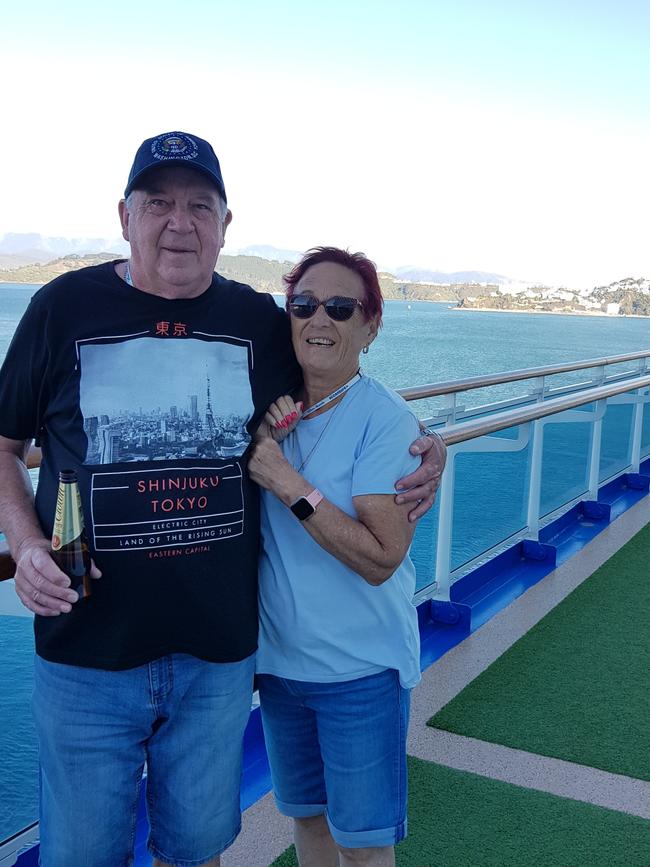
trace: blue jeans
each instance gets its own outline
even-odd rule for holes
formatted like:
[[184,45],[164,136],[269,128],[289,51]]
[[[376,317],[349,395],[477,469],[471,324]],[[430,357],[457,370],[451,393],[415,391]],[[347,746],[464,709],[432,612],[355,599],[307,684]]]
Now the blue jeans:
[[181,867],[195,867],[217,856],[232,843],[240,828],[239,792],[242,757],[242,740],[251,705],[254,656],[237,663],[209,663],[185,654],[175,654],[126,671],[110,671],[52,663],[36,657],[35,670],[34,708],[40,755],[41,867],[127,867],[132,864],[138,794],[144,763],[147,762],[147,803],[150,825],[149,851],[157,858]]
[[406,750],[410,692],[400,686],[397,672],[389,669],[373,675],[345,682],[317,683],[289,680],[266,674],[257,674],[261,711],[277,806],[283,814],[296,818],[325,814],[333,838],[339,845],[350,848],[392,846],[406,836],[407,779]]

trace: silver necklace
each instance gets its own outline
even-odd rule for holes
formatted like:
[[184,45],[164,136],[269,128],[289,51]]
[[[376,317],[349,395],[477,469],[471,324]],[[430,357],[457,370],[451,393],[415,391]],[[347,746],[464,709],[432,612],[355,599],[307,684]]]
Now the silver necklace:
[[[302,453],[300,448],[300,444],[298,440],[297,429],[291,432],[290,436],[292,437],[291,448],[291,462],[300,474],[313,455],[321,441],[339,407],[343,401],[340,401],[331,411],[328,419],[306,457],[302,460]],[[296,446],[298,451],[298,457],[296,460]],[[299,466],[297,466],[297,460],[301,461]]]
[[[300,474],[314,453],[322,439],[342,401],[342,398],[332,411],[327,421],[314,444],[305,458],[301,460],[300,466],[296,466],[296,445],[299,453],[299,459],[302,458],[297,432],[297,428],[291,432],[291,448],[292,464]],[[304,411],[303,415],[303,419],[308,415],[313,413],[327,405],[338,398],[346,395],[350,388],[358,382],[362,377],[362,373],[359,369],[352,378],[321,400]]]

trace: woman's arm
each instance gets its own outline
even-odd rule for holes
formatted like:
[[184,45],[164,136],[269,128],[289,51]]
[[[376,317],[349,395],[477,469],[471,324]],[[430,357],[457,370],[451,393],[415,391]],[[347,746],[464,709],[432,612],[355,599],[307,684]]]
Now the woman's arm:
[[[323,499],[312,516],[303,522],[303,527],[321,547],[358,574],[371,585],[378,586],[388,579],[405,557],[414,531],[414,524],[408,521],[408,505],[397,505],[392,495],[374,494],[353,497],[353,502],[358,515],[356,520],[327,500]],[[248,468],[251,477],[257,484],[273,493],[288,509],[297,499],[310,493],[315,487],[290,465],[276,442],[269,435],[261,435],[253,448]]]

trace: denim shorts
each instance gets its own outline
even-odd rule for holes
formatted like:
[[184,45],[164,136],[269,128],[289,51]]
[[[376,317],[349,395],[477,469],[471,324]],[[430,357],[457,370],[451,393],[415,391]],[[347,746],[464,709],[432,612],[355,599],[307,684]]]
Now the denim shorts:
[[400,686],[397,671],[389,670],[346,682],[318,683],[290,680],[258,673],[261,711],[277,806],[283,814],[296,818],[325,814],[335,843],[348,848],[393,846],[406,836],[407,779],[406,748],[410,692]]
[[41,867],[128,867],[132,864],[139,787],[145,760],[147,765],[147,804],[150,826],[149,850],[158,859],[182,867],[192,867],[213,859],[232,843],[240,828],[239,792],[242,760],[242,740],[251,705],[254,656],[236,663],[212,663],[178,653],[126,671],[110,671],[52,663],[36,657],[33,705],[39,746]]

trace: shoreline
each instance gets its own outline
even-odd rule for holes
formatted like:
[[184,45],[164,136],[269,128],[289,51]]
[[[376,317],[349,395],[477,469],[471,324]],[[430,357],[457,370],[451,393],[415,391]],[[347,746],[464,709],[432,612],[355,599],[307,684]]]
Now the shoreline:
[[501,313],[552,315],[599,317],[611,319],[650,319],[650,314],[611,314],[601,311],[577,311],[555,310],[542,310],[534,309],[526,310],[511,308],[467,307],[460,307],[456,306],[449,309],[461,312],[478,312]]
[[[445,304],[449,310],[461,312],[477,312],[546,315],[555,315],[593,317],[599,317],[611,319],[650,319],[650,314],[611,314],[601,311],[577,311],[504,308],[480,307],[459,307],[450,300],[440,300],[428,298],[384,298],[385,301],[398,302],[407,304],[420,303]],[[46,283],[26,283],[0,280],[0,286],[21,286],[42,287]],[[279,298],[285,298],[285,292],[267,292],[273,296]]]

